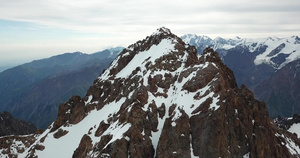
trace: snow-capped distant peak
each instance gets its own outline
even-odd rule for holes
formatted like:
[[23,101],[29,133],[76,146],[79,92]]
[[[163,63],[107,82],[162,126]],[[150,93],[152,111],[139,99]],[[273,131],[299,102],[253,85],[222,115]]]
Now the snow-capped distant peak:
[[181,37],[185,42],[195,46],[199,49],[203,49],[197,51],[202,52],[208,45],[216,50],[220,50],[220,53],[223,53],[222,56],[226,55],[228,50],[241,46],[251,53],[255,52],[256,56],[255,60],[253,62],[255,65],[266,64],[271,66],[275,69],[279,69],[286,65],[287,63],[291,62],[300,58],[300,40],[298,36],[294,36],[286,38],[271,37],[263,38],[241,38],[237,36],[233,38],[224,39],[226,38],[217,37],[213,40],[209,41],[204,41],[202,36],[193,35],[193,36],[188,34]]
[[297,42],[297,40],[295,37],[285,38],[270,37],[263,43],[261,43],[267,47],[265,51],[260,54],[255,57],[257,58],[253,61],[256,65],[263,64],[268,64],[277,69],[281,68],[287,64],[300,58],[300,46]]

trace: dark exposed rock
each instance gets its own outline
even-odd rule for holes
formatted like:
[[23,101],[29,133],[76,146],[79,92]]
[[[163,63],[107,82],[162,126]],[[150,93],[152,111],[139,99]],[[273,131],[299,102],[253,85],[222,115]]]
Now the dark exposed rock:
[[21,120],[15,118],[8,112],[1,112],[0,115],[0,136],[11,135],[21,135],[30,134],[34,133],[37,129],[34,124]]
[[287,44],[283,43],[281,44],[273,50],[266,56],[271,57],[279,53],[286,45]]
[[180,157],[184,158],[186,157],[190,157],[191,150],[190,145],[190,129],[189,118],[185,112],[181,111],[182,112],[182,116],[177,120],[176,119],[176,123],[172,123],[172,117],[165,120],[162,132],[158,143],[156,156],[159,157]]
[[285,130],[288,130],[293,124],[297,124],[300,123],[300,114],[294,114],[292,118],[282,117],[284,116],[279,116],[274,119],[275,124],[279,127]]
[[199,62],[196,48],[192,46],[190,46],[187,48],[189,53],[187,59],[185,67],[194,66],[192,65],[199,64]]
[[65,130],[60,129],[52,136],[55,136],[53,137],[57,139],[67,134],[69,132]]
[[99,137],[100,136],[104,133],[105,129],[106,131],[109,126],[109,124],[107,124],[102,121],[99,126],[95,133],[95,136]]
[[[36,138],[34,134],[30,134],[32,135],[22,136],[17,136],[19,135],[12,136],[8,136],[0,137],[0,150],[2,150],[2,152],[0,152],[0,156],[4,155],[8,155],[8,157],[17,157],[19,156],[17,155],[22,153],[33,144],[36,140]],[[17,152],[14,152],[15,151]]]
[[54,131],[63,125],[67,122],[74,124],[78,123],[79,122],[86,116],[88,106],[84,106],[84,101],[79,97],[81,96],[73,96],[70,100],[65,103],[61,104],[58,110],[58,116],[56,120],[53,125],[53,127],[50,132]]
[[271,61],[274,63],[276,63],[273,65],[278,66],[286,61],[287,59],[290,55],[291,54],[280,54],[275,57],[271,58]]
[[92,142],[91,138],[87,135],[84,135],[82,138],[80,143],[78,147],[74,152],[73,156],[71,157],[76,158],[86,158],[87,155],[90,150],[91,150],[92,146]]

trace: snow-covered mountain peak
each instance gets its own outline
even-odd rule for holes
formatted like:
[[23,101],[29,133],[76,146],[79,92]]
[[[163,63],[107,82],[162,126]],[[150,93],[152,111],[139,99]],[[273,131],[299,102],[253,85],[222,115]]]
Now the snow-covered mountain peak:
[[257,65],[262,64],[268,64],[277,69],[281,68],[287,64],[300,58],[300,46],[298,42],[297,37],[297,36],[286,38],[269,37],[265,42],[261,43],[261,45],[265,45],[266,47],[265,51],[256,56],[256,58],[253,62]]
[[[117,58],[112,63],[110,68],[105,71],[103,75],[98,78],[101,79],[106,79],[111,76],[115,76],[118,78],[125,78],[138,67],[140,69],[145,70],[161,61],[163,57],[167,57],[172,58],[172,61],[176,62],[180,60],[184,60],[185,54],[187,53],[183,50],[191,46],[185,44],[182,40],[170,32],[170,30],[166,28],[161,28],[157,31],[161,33],[154,33],[150,36],[143,40],[137,42],[131,45],[127,48],[123,50]],[[171,60],[167,62],[171,62]]]
[[217,42],[222,44],[226,44],[227,42],[227,40],[219,36],[214,39],[213,40]]
[[[50,148],[46,148],[43,152],[36,151],[35,155],[41,155],[54,152],[51,147],[64,148],[60,142],[66,139],[73,138],[74,145],[81,143],[79,135],[85,135],[86,139],[91,140],[92,147],[95,152],[85,153],[90,156],[103,156],[106,154],[112,155],[110,150],[114,148],[120,148],[117,144],[121,141],[131,142],[132,146],[136,143],[147,144],[143,148],[143,152],[147,151],[151,155],[162,155],[159,151],[164,142],[160,142],[164,134],[164,124],[170,124],[173,128],[181,126],[182,118],[186,116],[191,117],[200,113],[202,108],[198,108],[204,101],[208,102],[208,107],[202,107],[210,112],[216,111],[220,108],[220,104],[219,86],[223,87],[228,85],[227,82],[220,84],[219,82],[225,76],[230,76],[234,79],[233,75],[231,71],[226,75],[221,75],[224,73],[218,73],[224,65],[213,61],[218,57],[211,49],[206,52],[204,59],[198,57],[196,49],[182,42],[180,38],[172,34],[156,34],[134,44],[133,48],[124,49],[111,65],[99,78],[89,90],[86,97],[82,99],[74,97],[67,102],[61,105],[58,114],[58,118],[53,124],[45,133],[50,133],[40,138],[50,137],[42,141],[37,141],[37,145],[48,144],[52,144]],[[80,154],[74,146],[70,146],[64,154],[68,157],[75,150],[74,154]],[[130,149],[131,156],[137,153],[141,157],[145,157],[141,151],[134,149]],[[184,139],[190,139],[190,135],[188,131],[184,131]],[[190,154],[191,150],[186,150],[182,154]],[[53,142],[52,137],[58,140]],[[99,148],[99,143],[104,145]],[[102,141],[102,139],[108,139],[108,141]],[[137,136],[143,139],[136,139]],[[190,143],[185,144],[190,146]]]
[[166,35],[171,34],[171,33],[170,29],[169,29],[165,27],[160,27],[162,28],[158,28],[156,31],[156,32],[153,33],[152,36],[155,35],[165,34]]
[[[84,154],[94,157],[107,155],[113,155],[116,150],[125,144],[129,143],[129,146],[138,146],[144,144],[140,150],[136,150],[136,147],[128,149],[132,157],[148,157],[147,153],[152,157],[157,154],[159,158],[163,154],[160,150],[166,150],[163,139],[167,138],[165,126],[172,129],[181,128],[187,124],[188,118],[198,115],[203,111],[211,114],[217,112],[222,107],[224,97],[220,94],[220,87],[227,88],[237,88],[234,79],[233,73],[222,64],[216,52],[211,49],[207,49],[201,58],[199,57],[195,48],[185,44],[177,36],[170,34],[161,36],[156,34],[134,44],[135,46],[139,45],[140,47],[129,48],[124,50],[89,90],[86,97],[81,100],[77,97],[71,98],[68,102],[61,105],[58,118],[54,123],[50,129],[50,139],[52,136],[60,140],[79,135],[84,135],[84,131],[78,129],[86,125],[89,132],[85,134],[86,139],[91,140],[91,148],[96,151]],[[177,136],[181,135],[186,141],[185,146],[192,148],[189,138],[197,136],[190,136],[189,129],[181,129],[185,131],[178,133],[173,133]],[[185,155],[191,153],[190,148],[177,154]],[[72,147],[75,155],[84,153],[78,153],[76,148]],[[77,139],[75,144],[83,144],[82,140]],[[169,147],[179,152],[181,150],[177,147]],[[49,153],[53,150],[48,148],[44,152]],[[45,139],[44,144],[47,144],[50,140]],[[202,107],[203,102],[207,102]],[[229,76],[230,80],[226,80]]]
[[203,41],[209,42],[207,41],[211,41],[213,40],[209,37],[204,35],[200,36],[199,36],[195,34],[187,34],[185,35],[184,35],[181,37],[184,42],[189,43],[189,41],[194,41],[194,43],[205,42]]
[[[186,44],[173,33],[155,33],[143,40],[139,41],[123,50],[121,54],[112,62],[110,67],[97,79],[87,92],[86,96],[82,98],[75,96],[59,106],[57,120],[26,149],[21,156],[38,157],[156,157],[237,157],[261,155],[265,157],[289,157],[294,155],[299,156],[297,144],[290,135],[284,133],[273,126],[264,103],[255,100],[253,94],[244,86],[238,89],[233,73],[227,66],[223,64],[217,53],[211,48],[206,48],[201,56],[198,56],[195,47]],[[286,144],[286,146],[280,146],[276,144]]]

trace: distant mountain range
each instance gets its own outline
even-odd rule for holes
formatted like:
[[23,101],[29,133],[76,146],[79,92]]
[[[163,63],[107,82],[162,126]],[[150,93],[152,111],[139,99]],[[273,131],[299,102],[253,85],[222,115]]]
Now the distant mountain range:
[[15,66],[0,66],[0,73],[3,72],[3,71],[13,67]]
[[253,90],[257,98],[266,102],[270,107],[270,115],[275,117],[279,115],[291,117],[293,114],[300,113],[300,61],[299,59],[289,63],[280,69],[278,70],[267,79],[258,84]]
[[283,38],[273,37],[252,39],[250,38],[242,38],[238,37],[231,39],[232,38],[227,39],[219,37],[212,39],[206,36],[200,36],[189,34],[181,37],[185,42],[197,47],[199,53],[207,47],[211,47],[215,50],[219,52],[219,54],[223,57],[227,55],[229,50],[234,49],[240,47],[244,49],[241,53],[252,53],[255,57],[254,61],[255,65],[267,64],[271,66],[275,69],[279,69],[288,63],[292,61],[297,60],[300,56],[300,39],[298,36],[294,36],[287,38]]
[[0,74],[0,111],[10,111],[15,117],[26,120],[35,124],[39,128],[46,128],[57,116],[57,112],[58,106],[69,98],[74,95],[84,96],[87,89],[92,84],[94,79],[101,74],[103,70],[107,68],[112,60],[116,57],[123,48],[122,47],[118,47],[91,54],[85,54],[80,52],[68,53],[51,57],[46,59],[38,60],[6,70]]
[[253,39],[247,38],[241,38],[237,37],[232,39],[226,39],[219,37],[212,39],[206,36],[200,36],[189,34],[181,37],[185,42],[195,46],[200,54],[206,47],[210,47],[216,50],[225,64],[234,71],[238,85],[246,84],[253,91],[255,95],[260,101],[265,101],[272,117],[277,117],[277,115],[287,116],[291,116],[295,113],[300,113],[300,99],[299,78],[300,48],[300,39],[298,36],[294,36],[287,38],[281,38],[273,37]]

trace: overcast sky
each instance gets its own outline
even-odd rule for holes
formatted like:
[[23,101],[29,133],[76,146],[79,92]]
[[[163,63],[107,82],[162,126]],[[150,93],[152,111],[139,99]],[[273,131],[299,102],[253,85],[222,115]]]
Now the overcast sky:
[[300,1],[298,0],[228,0],[211,0],[207,1],[195,0],[153,0],[149,1],[137,0],[62,0],[58,1],[50,0],[0,0],[0,66],[7,65],[13,65],[68,52],[80,51],[84,53],[91,53],[115,46],[127,46],[152,34],[158,28],[164,26],[179,36],[190,33],[200,35],[206,35],[213,38],[219,36],[228,38],[237,36],[250,38],[274,36],[283,37],[288,37],[294,35],[300,36]]

